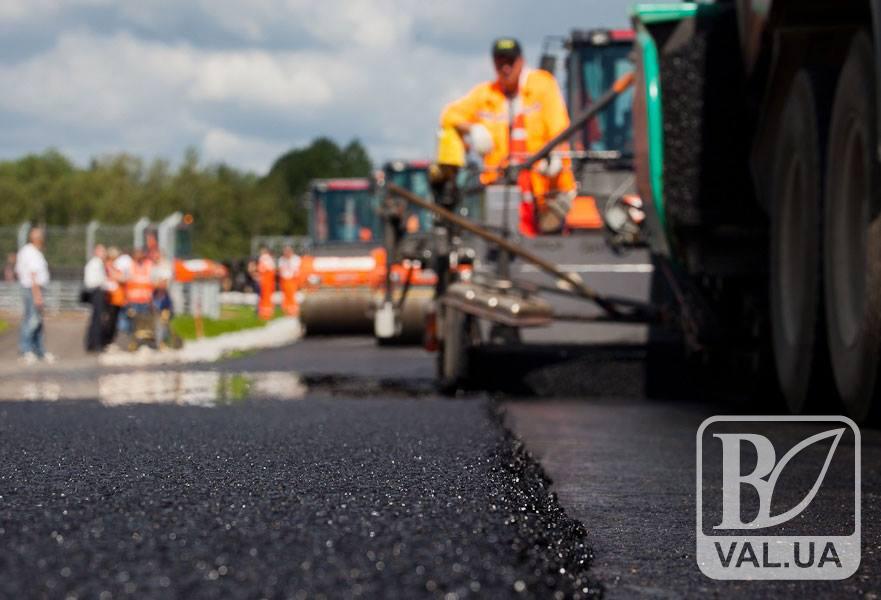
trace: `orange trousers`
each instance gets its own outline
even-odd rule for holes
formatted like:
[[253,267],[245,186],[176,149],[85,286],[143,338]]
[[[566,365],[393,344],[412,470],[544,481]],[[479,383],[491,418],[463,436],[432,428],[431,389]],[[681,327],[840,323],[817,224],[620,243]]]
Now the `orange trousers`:
[[299,309],[296,298],[297,287],[298,289],[296,278],[281,278],[280,282],[282,294],[282,309],[288,316],[297,316],[299,312]]
[[261,292],[258,304],[258,316],[262,319],[267,320],[271,319],[274,313],[274,308],[272,298],[275,291],[275,273],[271,271],[260,273],[260,290]]

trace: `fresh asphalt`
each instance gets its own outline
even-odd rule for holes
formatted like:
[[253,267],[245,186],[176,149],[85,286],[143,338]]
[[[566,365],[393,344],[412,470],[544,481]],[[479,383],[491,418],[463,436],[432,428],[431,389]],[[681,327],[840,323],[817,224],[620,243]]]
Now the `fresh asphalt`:
[[[665,361],[660,369],[678,385],[662,401],[646,394],[657,374],[643,326],[577,325],[527,333],[531,347],[483,353],[476,363],[490,392],[473,390],[452,399],[438,396],[432,387],[433,355],[408,347],[377,347],[369,338],[307,338],[293,346],[244,356],[181,373],[179,368],[143,372],[110,387],[100,370],[60,371],[30,387],[1,386],[0,412],[0,597],[248,597],[572,597],[602,594],[606,597],[877,597],[881,594],[879,488],[881,484],[881,437],[876,429],[863,428],[863,541],[861,570],[847,581],[831,583],[716,582],[701,574],[695,560],[695,433],[704,418],[718,413],[779,413],[778,405],[710,394]],[[643,255],[612,256],[590,240],[589,245],[587,264],[609,266],[584,270],[582,277],[607,292],[647,295],[651,270],[616,266],[647,264]],[[271,394],[262,392],[261,377],[277,382]]]

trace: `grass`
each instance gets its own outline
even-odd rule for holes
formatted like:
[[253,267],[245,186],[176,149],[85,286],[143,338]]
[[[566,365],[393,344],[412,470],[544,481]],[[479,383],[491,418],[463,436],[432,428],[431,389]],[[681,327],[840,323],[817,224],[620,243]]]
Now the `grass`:
[[[203,338],[215,337],[222,334],[248,329],[264,327],[267,322],[258,318],[255,308],[247,306],[222,306],[220,319],[213,319],[203,318]],[[176,315],[171,322],[171,328],[174,333],[185,340],[193,340],[197,338],[194,318],[190,315]],[[283,315],[281,309],[277,308],[273,318]]]
[[9,322],[4,320],[0,319],[0,334],[1,334],[9,328]]

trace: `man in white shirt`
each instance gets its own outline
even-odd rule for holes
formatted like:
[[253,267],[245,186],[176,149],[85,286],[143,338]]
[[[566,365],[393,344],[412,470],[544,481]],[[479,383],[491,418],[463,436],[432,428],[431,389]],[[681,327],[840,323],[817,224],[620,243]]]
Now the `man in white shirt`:
[[105,263],[106,251],[103,245],[97,244],[94,248],[92,257],[87,263],[84,270],[84,287],[89,299],[92,309],[91,319],[87,331],[85,344],[87,352],[99,352],[103,350],[104,344],[103,338],[105,310],[105,299],[107,280],[107,275]]
[[28,242],[18,251],[16,263],[16,274],[21,287],[24,306],[24,313],[21,325],[19,346],[22,363],[32,364],[38,360],[54,363],[54,356],[45,351],[43,337],[44,292],[50,278],[47,262],[42,252],[44,244],[44,232],[40,227],[33,227],[28,234]]

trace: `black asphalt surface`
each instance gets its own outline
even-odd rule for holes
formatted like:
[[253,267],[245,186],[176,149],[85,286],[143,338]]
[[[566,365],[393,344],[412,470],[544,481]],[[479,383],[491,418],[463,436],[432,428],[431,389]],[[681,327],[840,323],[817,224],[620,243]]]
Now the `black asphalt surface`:
[[[717,582],[700,573],[695,557],[695,434],[705,417],[722,414],[782,414],[780,403],[736,384],[736,370],[723,379],[688,368],[669,338],[650,338],[644,326],[599,325],[560,325],[526,334],[527,346],[484,349],[474,355],[478,387],[454,399],[437,397],[433,387],[434,356],[414,347],[379,347],[368,337],[318,337],[213,364],[104,376],[100,369],[40,374],[34,386],[0,386],[0,399],[23,393],[29,401],[0,403],[0,597],[293,597],[496,597],[719,598],[881,598],[881,430],[862,427],[862,564],[855,576],[840,582]],[[569,240],[585,252],[584,280],[604,291],[644,298],[649,292],[650,270],[617,270],[645,259],[638,253],[614,257],[589,240]],[[849,493],[842,487],[827,492],[792,527],[828,525],[834,530]],[[220,406],[112,405],[120,385],[150,388],[154,402],[200,401],[222,383]],[[237,386],[273,390],[272,399],[231,400]],[[817,475],[796,469],[793,490]],[[804,437],[796,426],[783,433],[791,443]]]
[[6,598],[136,598],[471,597],[589,597],[598,594],[598,586],[586,576],[590,555],[581,525],[567,518],[556,502],[539,467],[505,434],[484,400],[394,397],[349,399],[315,394],[297,401],[250,401],[212,408],[150,405],[107,407],[90,401],[2,403],[0,409],[0,596]]

